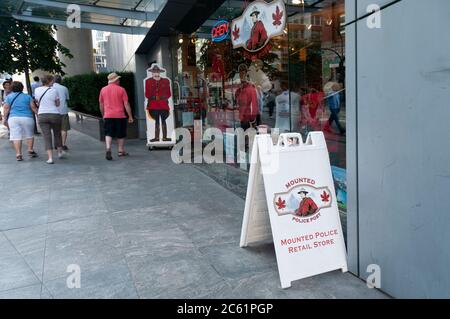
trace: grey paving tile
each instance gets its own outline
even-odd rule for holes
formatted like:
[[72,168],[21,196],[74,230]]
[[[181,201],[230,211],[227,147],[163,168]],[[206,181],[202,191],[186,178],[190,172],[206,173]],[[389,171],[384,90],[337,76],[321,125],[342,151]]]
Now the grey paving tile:
[[105,266],[95,271],[81,271],[80,288],[69,289],[67,285],[67,276],[44,282],[44,285],[55,299],[136,299],[138,296],[130,273],[124,259],[119,261]]
[[277,266],[275,252],[272,244],[267,244],[243,249],[239,247],[239,242],[233,243],[219,244],[201,247],[199,249],[202,254],[204,254],[209,261],[219,273],[219,274],[225,278],[238,278],[244,275],[251,275],[260,272],[276,269]]
[[230,284],[224,280],[218,282],[212,283],[202,283],[202,285],[188,286],[183,288],[171,289],[164,290],[161,294],[157,295],[151,295],[151,297],[147,297],[147,299],[225,299],[232,295],[232,290]]
[[42,278],[43,262],[44,258],[46,234],[47,230],[47,225],[40,225],[31,227],[12,230],[4,232],[4,234],[14,246],[18,252],[19,252],[38,278]]
[[171,228],[175,226],[174,219],[167,212],[167,206],[155,206],[129,210],[111,213],[110,216],[111,223],[117,233],[124,233],[133,232],[158,230],[166,228]]
[[111,185],[104,189],[102,193],[109,212],[115,212],[128,210],[131,208],[142,208],[162,205],[164,196],[164,189],[152,189],[151,192],[142,185],[131,185],[124,188],[122,181],[121,185]]
[[4,235],[0,232],[0,291],[4,291],[22,287],[31,286],[31,285],[40,284],[39,280],[25,261],[9,242]]
[[48,219],[48,210],[49,212],[48,201],[39,204],[15,205],[3,206],[6,207],[0,214],[0,231],[2,231],[33,226],[46,224]]
[[173,256],[180,253],[194,249],[194,244],[176,224],[171,221],[170,216],[158,213],[158,209],[143,209],[130,212],[113,213],[111,216],[112,223],[118,239],[120,249],[125,256],[144,256],[150,254],[154,256],[166,257]]
[[40,298],[43,299],[54,299],[54,298],[49,291],[45,286],[46,285],[42,285],[41,295]]
[[342,273],[340,270],[331,272],[312,277],[297,281],[292,283],[292,288],[285,291],[289,298],[322,299],[324,298],[329,299],[381,299],[387,298],[387,296],[376,290],[368,288],[364,282],[348,273]]
[[208,262],[191,252],[184,252],[168,258],[154,257],[152,255],[144,256],[134,256],[127,258],[128,263],[131,271],[139,294],[141,298],[149,298],[168,297],[177,295],[181,290],[186,291],[191,293],[196,290],[203,291],[211,291],[212,287],[223,280]]
[[0,299],[11,299],[15,300],[20,299],[41,299],[41,284],[36,284],[38,285],[35,285],[24,287],[13,289],[6,291],[0,292]]
[[68,266],[74,264],[79,265],[82,271],[94,271],[102,268],[106,265],[117,262],[123,258],[118,248],[118,242],[108,217],[103,215],[89,217],[49,224],[45,261],[44,276],[44,281],[64,277]]
[[205,217],[190,217],[178,218],[176,222],[180,227],[195,244],[201,247],[204,246],[213,245],[217,243],[239,243],[240,235],[240,230],[225,225],[220,222],[220,217],[215,216],[212,211],[211,216]]
[[287,296],[281,286],[279,276],[277,270],[274,269],[267,272],[248,274],[232,279],[226,281],[231,287],[228,294],[223,297],[229,299],[286,299]]
[[51,191],[49,213],[49,222],[61,221],[62,220],[78,218],[107,213],[108,211],[102,195],[99,191],[96,186],[92,184],[88,184],[83,187],[60,187],[57,189]]

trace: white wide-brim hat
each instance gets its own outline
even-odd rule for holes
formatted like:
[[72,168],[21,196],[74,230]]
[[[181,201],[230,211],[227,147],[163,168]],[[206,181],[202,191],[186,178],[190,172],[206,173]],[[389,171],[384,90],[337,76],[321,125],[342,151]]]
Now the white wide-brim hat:
[[115,73],[112,73],[108,75],[108,83],[110,84],[115,82],[121,78],[121,76],[119,76],[119,75]]

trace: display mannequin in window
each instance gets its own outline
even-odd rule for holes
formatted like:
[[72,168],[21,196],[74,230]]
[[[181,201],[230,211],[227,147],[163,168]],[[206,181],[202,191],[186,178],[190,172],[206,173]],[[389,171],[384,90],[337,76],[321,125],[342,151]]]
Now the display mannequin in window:
[[238,109],[239,109],[239,116],[241,124],[241,128],[245,130],[249,128],[255,128],[259,124],[257,120],[259,114],[259,106],[257,89],[254,84],[250,83],[248,80],[248,69],[246,65],[243,64],[239,66],[239,74],[241,83],[239,88],[236,92],[235,97]]
[[296,93],[289,90],[289,83],[286,81],[282,81],[281,85],[282,93],[276,97],[276,126],[280,131],[280,133],[293,132],[299,132],[300,130],[301,113],[300,112],[300,95]]
[[150,142],[160,142],[160,138],[161,126],[163,135],[162,141],[167,142],[173,141],[167,137],[167,125],[166,121],[170,114],[169,100],[171,97],[171,89],[169,80],[161,77],[161,73],[166,72],[155,63],[149,71],[152,73],[152,77],[146,81],[145,95],[149,102],[148,103],[147,109],[151,118],[155,120],[155,138],[150,140]]

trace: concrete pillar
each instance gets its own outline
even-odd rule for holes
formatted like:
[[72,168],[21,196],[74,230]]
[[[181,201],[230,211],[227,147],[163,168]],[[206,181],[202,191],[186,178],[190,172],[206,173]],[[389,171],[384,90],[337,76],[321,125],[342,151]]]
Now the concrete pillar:
[[60,54],[59,56],[61,60],[67,66],[62,70],[69,76],[90,73],[95,71],[94,63],[93,50],[92,31],[84,29],[70,29],[62,26],[58,26],[57,39],[61,44],[69,49],[74,58],[70,59]]

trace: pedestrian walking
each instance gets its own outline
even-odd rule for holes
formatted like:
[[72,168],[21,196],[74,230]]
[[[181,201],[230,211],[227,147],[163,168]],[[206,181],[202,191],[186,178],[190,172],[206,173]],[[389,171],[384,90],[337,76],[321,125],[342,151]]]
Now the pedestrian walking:
[[62,148],[64,152],[69,150],[67,146],[68,131],[72,128],[70,127],[69,112],[68,106],[69,96],[69,92],[68,88],[62,85],[62,78],[60,75],[56,75],[54,79],[54,83],[53,88],[57,89],[60,100],[60,106],[59,108],[61,116],[61,124],[62,144]]
[[341,135],[343,135],[346,133],[345,129],[341,125],[339,119],[339,115],[341,108],[341,99],[340,92],[341,88],[340,84],[336,83],[332,85],[332,88],[329,94],[326,98],[330,113],[330,117],[324,128],[324,132],[331,132],[331,127],[334,121]]
[[113,139],[116,138],[118,142],[118,157],[130,156],[125,150],[125,141],[127,133],[127,123],[131,124],[134,122],[126,90],[120,86],[120,77],[115,73],[108,74],[108,85],[101,90],[99,98],[100,110],[104,120],[104,129],[106,145],[106,159],[110,161],[113,159],[111,148]]
[[[33,79],[34,82],[31,85],[31,90],[32,90],[31,94],[34,99],[35,97],[35,92],[36,88],[42,87],[42,84],[39,77],[37,76],[36,75]],[[34,131],[35,135],[39,135],[40,133],[38,129],[38,122],[36,118],[36,116],[35,115],[33,119],[35,123],[35,126]]]
[[3,125],[9,127],[10,133],[10,141],[13,142],[16,153],[16,161],[23,161],[22,148],[22,141],[27,140],[28,154],[31,158],[39,157],[34,150],[34,115],[37,111],[34,101],[30,95],[23,93],[24,87],[21,82],[16,81],[13,82],[11,87],[12,91],[5,99],[4,110],[5,113],[3,121]]
[[62,149],[61,121],[61,117],[59,108],[60,104],[60,98],[57,90],[52,87],[54,80],[54,76],[48,75],[42,78],[43,87],[36,88],[35,92],[35,96],[38,106],[38,121],[44,136],[45,146],[48,157],[47,164],[54,164],[53,157],[53,151],[52,130],[53,132],[53,137],[55,146],[58,152],[58,158],[62,159],[67,155]]
[[34,82],[31,85],[32,92],[32,96],[33,98],[35,96],[35,92],[36,88],[41,87],[42,85],[41,81],[40,83],[40,78],[37,76],[36,75],[33,79]]

